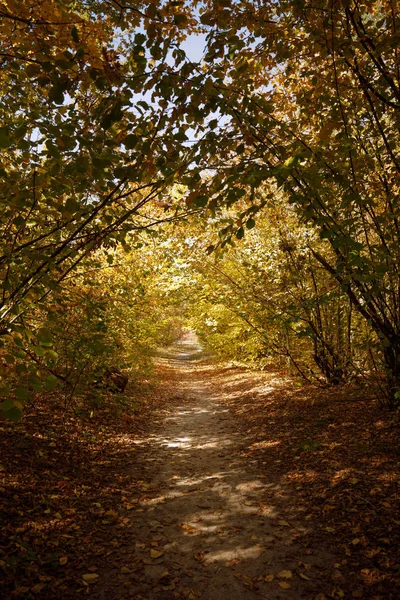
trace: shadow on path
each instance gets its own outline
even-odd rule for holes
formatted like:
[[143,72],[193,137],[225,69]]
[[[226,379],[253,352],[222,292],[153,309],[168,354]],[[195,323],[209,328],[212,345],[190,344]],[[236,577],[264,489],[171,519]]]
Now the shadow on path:
[[125,598],[147,599],[200,598],[207,600],[227,599],[236,600],[257,597],[272,599],[314,598],[323,589],[322,582],[327,574],[324,565],[333,566],[334,560],[326,550],[310,548],[308,522],[299,512],[289,523],[280,516],[287,491],[281,487],[272,465],[260,473],[256,462],[247,460],[239,454],[249,441],[245,436],[236,432],[222,397],[211,380],[204,378],[203,370],[209,374],[202,361],[202,351],[194,336],[190,335],[167,351],[159,354],[158,361],[165,368],[178,375],[179,383],[176,392],[181,402],[165,409],[163,424],[157,433],[139,441],[143,448],[143,459],[146,463],[148,476],[144,485],[145,493],[135,511],[129,512],[136,539],[134,552],[127,550],[127,560],[120,573],[116,573],[113,587],[104,591],[104,598],[118,600]]

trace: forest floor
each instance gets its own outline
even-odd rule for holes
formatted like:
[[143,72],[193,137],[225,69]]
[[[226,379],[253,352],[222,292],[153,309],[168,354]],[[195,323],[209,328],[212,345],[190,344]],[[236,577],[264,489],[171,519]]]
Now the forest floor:
[[158,382],[140,391],[130,389],[119,403],[115,397],[96,409],[64,414],[56,403],[36,406],[16,425],[0,422],[1,453],[0,478],[1,545],[0,550],[0,598],[67,600],[88,597],[94,600],[267,599],[275,600],[360,598],[380,600],[394,600],[400,597],[400,524],[398,478],[399,438],[398,418],[379,409],[363,389],[350,387],[328,391],[301,385],[273,371],[261,372],[213,363],[203,356],[190,336],[157,358]]

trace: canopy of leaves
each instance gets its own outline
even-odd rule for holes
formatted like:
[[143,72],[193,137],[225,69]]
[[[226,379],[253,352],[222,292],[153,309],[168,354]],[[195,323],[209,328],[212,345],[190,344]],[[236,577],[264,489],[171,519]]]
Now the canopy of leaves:
[[[12,343],[18,360],[27,354],[20,339],[39,340],[39,360],[51,343],[48,329],[42,316],[35,316],[49,303],[57,302],[56,321],[69,297],[68,278],[79,272],[82,276],[99,248],[136,247],[143,232],[194,213],[205,215],[205,226],[218,223],[219,234],[207,246],[215,255],[244,237],[272,211],[276,219],[291,206],[287,232],[278,228],[270,240],[254,232],[254,241],[268,260],[250,268],[253,293],[260,297],[260,278],[264,278],[273,302],[263,300],[256,310],[282,331],[290,331],[312,343],[306,351],[329,381],[343,380],[348,372],[351,325],[342,326],[353,309],[376,344],[386,370],[389,405],[397,405],[400,379],[399,244],[399,113],[400,101],[398,35],[400,24],[397,2],[390,0],[361,2],[350,0],[308,3],[301,0],[254,2],[230,1],[145,1],[135,3],[43,0],[22,3],[6,0],[0,7],[0,26],[2,71],[0,121],[1,166],[0,325],[6,355]],[[206,39],[202,59],[194,63],[184,52],[181,42],[196,33]],[[229,309],[242,319],[244,305],[250,305],[244,292]],[[278,259],[283,273],[275,280],[271,272]],[[282,344],[275,335],[268,335],[268,348]],[[276,257],[269,243],[274,237],[280,249]],[[84,290],[97,307],[99,296]],[[237,283],[230,265],[227,276]]]

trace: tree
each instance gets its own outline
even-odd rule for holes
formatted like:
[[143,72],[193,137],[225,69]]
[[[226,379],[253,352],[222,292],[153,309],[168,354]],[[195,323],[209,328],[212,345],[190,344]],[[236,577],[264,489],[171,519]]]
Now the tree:
[[[2,6],[1,34],[4,39],[2,96],[0,143],[3,148],[2,252],[2,332],[8,331],[30,306],[58,287],[79,263],[100,245],[126,242],[128,232],[148,227],[152,222],[142,210],[154,201],[159,210],[152,214],[157,222],[201,209],[216,214],[227,207],[238,206],[237,217],[222,230],[220,246],[242,236],[268,202],[273,203],[278,187],[298,212],[299,219],[312,225],[330,250],[309,249],[314,259],[335,281],[378,338],[387,375],[388,405],[397,406],[400,385],[399,238],[399,201],[398,114],[400,103],[398,36],[400,24],[397,0],[333,0],[329,2],[297,0],[256,2],[232,1],[120,3],[116,1],[59,3],[46,0],[21,4],[8,0]],[[179,43],[195,31],[208,34],[204,57],[198,64],[188,60]],[[174,201],[169,190],[178,182],[185,191],[185,200]]]
[[[0,331],[3,347],[2,354],[21,363],[29,358],[21,347],[24,339],[38,348],[61,341],[59,332],[52,341],[48,335],[54,328],[41,327],[35,313],[49,298],[65,300],[68,306],[71,286],[65,282],[89,262],[98,248],[135,245],[135,236],[166,220],[175,219],[181,211],[166,190],[181,160],[174,150],[164,110],[136,97],[143,94],[146,81],[164,64],[169,47],[168,35],[179,37],[179,29],[188,20],[175,11],[154,3],[124,7],[119,2],[60,2],[48,0],[21,3],[8,0],[0,8],[2,79],[0,90],[3,100],[0,110],[0,146],[2,150],[0,208]],[[63,322],[65,305],[58,304],[58,319]]]
[[191,81],[194,90],[188,101],[188,111],[203,90],[203,118],[197,129],[199,136],[204,130],[204,114],[221,116],[209,122],[209,128],[198,145],[197,169],[214,169],[213,178],[207,187],[210,207],[233,204],[245,194],[249,200],[249,209],[239,214],[239,221],[227,231],[227,236],[243,236],[243,226],[260,208],[256,191],[263,182],[274,180],[298,211],[299,218],[313,224],[332,249],[333,260],[314,250],[314,258],[334,277],[355,308],[372,328],[379,339],[386,368],[388,402],[391,407],[397,406],[400,385],[399,240],[399,176],[398,139],[400,98],[398,40],[400,22],[397,1],[361,2],[351,0],[307,3],[300,0],[282,2],[206,4],[201,20],[209,34],[203,69],[208,75],[200,84],[194,76]]
[[[146,17],[145,22],[154,34],[151,44],[152,60],[145,56],[146,35],[136,30],[143,17],[140,8],[125,10],[118,4],[83,2],[59,3],[50,1],[18,3],[9,0],[2,8],[3,65],[0,143],[3,150],[1,209],[2,237],[0,263],[2,271],[1,329],[6,330],[29,305],[53,289],[95,248],[105,243],[124,242],[128,231],[144,229],[164,218],[169,199],[164,196],[158,215],[154,210],[150,219],[143,213],[144,207],[164,193],[180,159],[174,152],[163,112],[144,101],[136,101],[135,94],[142,93],[146,79],[164,59],[169,47],[167,43],[160,47],[163,29],[178,30],[173,18]],[[151,15],[156,9],[155,4],[145,7]],[[123,36],[117,28],[117,23],[125,30]]]

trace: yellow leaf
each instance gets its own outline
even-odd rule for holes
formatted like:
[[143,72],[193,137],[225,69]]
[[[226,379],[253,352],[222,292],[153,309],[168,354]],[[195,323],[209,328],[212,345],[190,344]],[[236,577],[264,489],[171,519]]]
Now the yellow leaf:
[[96,582],[99,577],[99,575],[95,573],[87,573],[82,576],[82,579],[88,584]]
[[61,558],[60,556],[59,562],[61,566],[65,565],[68,561],[68,557],[66,556],[62,556]]
[[270,574],[266,576],[265,579],[266,582],[270,582],[274,580],[275,576],[272,574]]
[[279,525],[284,526],[290,526],[288,522],[284,520],[279,520],[278,523]]
[[282,570],[282,571],[278,573],[278,577],[284,579],[291,579],[293,576],[291,571],[287,570]]
[[292,585],[287,582],[281,581],[283,582],[279,582],[279,586],[284,589],[290,589]]
[[130,574],[131,572],[131,571],[128,567],[124,566],[120,569],[120,573],[123,574]]
[[164,553],[157,550],[151,548],[150,553],[151,558],[155,559],[160,558],[163,554]]

